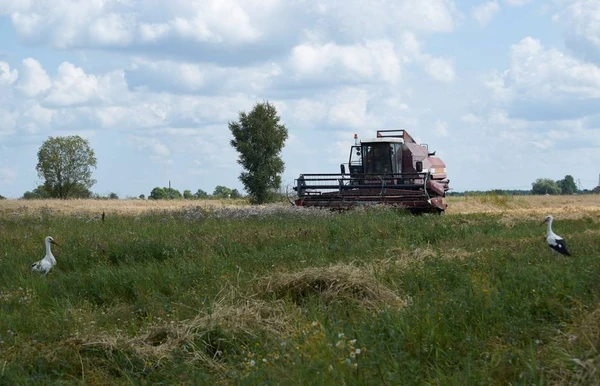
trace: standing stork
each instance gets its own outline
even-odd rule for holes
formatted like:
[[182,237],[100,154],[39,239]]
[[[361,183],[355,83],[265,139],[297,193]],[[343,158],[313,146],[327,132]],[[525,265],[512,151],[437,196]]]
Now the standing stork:
[[565,242],[563,238],[555,234],[552,229],[553,216],[548,215],[542,223],[542,224],[547,223],[547,235],[546,240],[549,247],[553,250],[557,252],[567,256],[571,256],[568,250]]
[[42,273],[45,277],[52,268],[52,267],[56,265],[56,260],[51,251],[51,244],[56,244],[54,245],[61,246],[55,242],[51,236],[47,236],[45,239],[46,254],[44,258],[36,262],[31,265],[31,271],[33,272]]

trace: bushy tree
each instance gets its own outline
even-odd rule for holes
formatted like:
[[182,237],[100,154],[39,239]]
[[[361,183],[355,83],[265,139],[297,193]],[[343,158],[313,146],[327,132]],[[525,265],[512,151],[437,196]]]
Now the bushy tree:
[[532,194],[536,194],[541,195],[546,194],[555,195],[561,193],[561,189],[557,183],[554,180],[545,178],[538,178],[532,185]]
[[139,196],[139,200],[140,199],[144,200],[145,199],[145,195],[144,194],[140,194]]
[[151,191],[149,198],[152,199],[156,200],[161,199],[173,199],[182,198],[182,193],[177,190],[173,188],[163,187],[164,188],[156,187]]
[[219,185],[215,187],[213,194],[214,197],[221,198],[230,198],[232,190],[224,186]]
[[1,194],[0,196],[0,200],[3,200],[7,198],[3,196]]
[[79,136],[58,137],[50,137],[43,143],[38,152],[38,162],[36,169],[40,178],[44,179],[44,187],[52,197],[64,199],[85,196],[91,196],[89,189],[96,181],[92,179],[92,175],[91,168],[95,168],[97,163],[94,152],[90,147],[88,141]]
[[183,194],[183,198],[186,199],[192,199],[193,197],[193,196],[190,190],[184,190]]
[[238,162],[244,170],[239,177],[249,195],[251,202],[258,204],[271,201],[273,197],[273,191],[279,189],[281,182],[281,176],[285,167],[284,163],[280,156],[281,151],[288,136],[287,128],[282,124],[274,106],[267,102],[256,104],[250,113],[239,112],[239,122],[229,122],[229,128],[234,138],[230,143],[239,153]]
[[47,199],[51,198],[51,196],[49,192],[45,189],[43,185],[40,185],[37,187],[32,191],[26,191],[23,195],[22,199]]
[[230,198],[235,199],[241,198],[242,196],[240,192],[236,189],[234,189],[231,191]]
[[163,188],[158,187],[154,187],[149,196],[150,199],[157,200],[162,199],[166,199],[167,197],[166,193]]
[[194,195],[195,198],[201,199],[206,198],[208,197],[208,193],[205,191],[201,189],[198,189],[196,193]]
[[112,191],[109,195],[109,199],[119,199],[118,194],[113,192]]
[[178,199],[183,198],[181,192],[174,188],[164,188],[165,191],[168,199]]
[[569,195],[573,194],[577,192],[577,186],[575,182],[573,177],[571,175],[567,175],[561,180],[557,181],[558,186],[560,187],[561,191],[562,194]]

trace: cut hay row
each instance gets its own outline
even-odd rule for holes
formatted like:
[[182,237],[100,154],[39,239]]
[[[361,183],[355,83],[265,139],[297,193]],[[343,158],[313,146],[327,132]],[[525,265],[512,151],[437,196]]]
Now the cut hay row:
[[[260,206],[249,206],[245,200],[142,200],[135,199],[129,200],[103,200],[78,199],[74,200],[0,200],[0,214],[5,213],[35,214],[47,212],[66,215],[97,216],[103,212],[113,215],[139,215],[146,212],[169,211],[197,211],[202,210],[209,211],[219,210],[239,211],[237,212],[266,210],[272,206],[283,208],[292,207],[287,203],[283,203]],[[482,196],[448,197],[449,206],[447,214],[470,214],[475,213],[502,214],[509,217],[520,216],[536,217],[550,213],[563,215],[567,218],[575,218],[589,212],[600,212],[600,195],[540,196]],[[306,208],[295,208],[305,210],[311,210]]]

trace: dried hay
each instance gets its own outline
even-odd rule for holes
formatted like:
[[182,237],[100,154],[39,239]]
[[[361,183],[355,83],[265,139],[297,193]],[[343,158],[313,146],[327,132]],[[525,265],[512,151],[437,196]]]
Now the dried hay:
[[310,296],[318,296],[327,302],[338,301],[346,301],[358,303],[364,307],[377,309],[389,307],[405,307],[408,299],[401,297],[377,281],[369,267],[358,267],[347,264],[337,264],[329,267],[310,267],[297,272],[290,273],[284,272],[263,279],[262,285],[264,294],[271,294],[280,299],[290,297],[297,304],[301,304]]
[[387,269],[391,266],[401,269],[405,269],[417,265],[424,263],[427,259],[436,258],[446,260],[463,260],[475,256],[477,252],[471,252],[457,248],[453,248],[441,251],[437,251],[429,246],[422,248],[416,248],[412,249],[401,247],[391,248],[386,251],[386,256],[387,258],[377,264]]
[[[7,199],[0,201],[0,214],[29,215],[35,215],[45,212],[52,212],[53,214],[87,216],[97,215],[105,210],[107,215],[135,215],[155,211],[179,211],[184,210],[194,212],[200,209],[219,210],[225,208],[245,208],[250,207],[245,199],[199,200],[153,200],[131,199],[109,200],[80,199],[64,200],[31,200]],[[572,195],[564,196],[501,196],[497,199],[483,199],[477,196],[448,196],[448,206],[447,215],[480,213],[501,214],[520,217],[527,215],[536,217],[545,215],[550,213],[563,215],[567,218],[577,218],[594,213],[595,217],[600,219],[600,195]],[[270,211],[270,205],[264,206]]]
[[132,353],[148,362],[158,364],[163,360],[172,358],[176,354],[184,353],[188,362],[198,362],[214,370],[224,370],[222,345],[244,346],[238,337],[253,336],[262,332],[283,336],[295,314],[287,310],[283,302],[266,302],[254,299],[249,299],[240,304],[227,305],[222,302],[215,303],[212,314],[202,314],[190,320],[154,326],[140,336],[132,338],[124,336],[104,334],[82,338],[78,335],[66,343],[76,347],[81,351],[98,350],[110,357],[116,351]]
[[220,200],[211,199],[201,200],[152,200],[132,199],[110,200],[79,199],[62,200],[58,199],[24,200],[5,199],[0,201],[0,213],[4,214],[25,215],[39,215],[44,214],[63,215],[83,217],[95,216],[105,211],[107,216],[116,214],[123,215],[138,215],[154,211],[175,211],[185,209],[193,209],[199,207],[210,209],[214,209],[226,207],[234,207],[247,206],[245,200],[224,199]]

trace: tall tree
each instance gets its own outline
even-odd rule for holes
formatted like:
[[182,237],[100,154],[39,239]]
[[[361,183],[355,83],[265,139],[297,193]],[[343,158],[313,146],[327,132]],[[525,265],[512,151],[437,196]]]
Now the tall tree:
[[249,195],[250,201],[257,204],[264,203],[273,200],[274,192],[281,187],[281,175],[285,168],[284,162],[279,155],[288,137],[287,128],[282,124],[274,106],[267,102],[257,103],[249,114],[243,112],[239,112],[239,122],[229,122],[229,128],[235,138],[230,142],[239,154],[238,163],[242,165],[244,170],[239,177]]
[[561,180],[557,181],[558,186],[561,188],[561,193],[566,195],[570,195],[576,193],[577,191],[577,186],[575,182],[573,177],[571,175],[567,175]]
[[89,141],[79,136],[56,137],[50,137],[43,143],[38,152],[38,163],[36,167],[39,177],[45,180],[44,187],[52,197],[64,199],[80,196],[85,193],[89,193],[89,189],[96,182],[92,177],[92,173],[91,168],[95,168],[97,163],[94,152],[89,145]]

